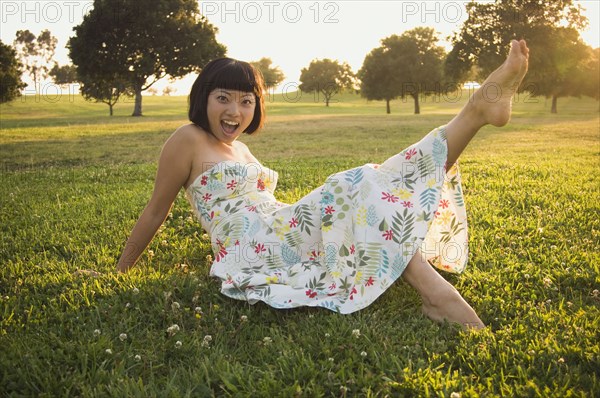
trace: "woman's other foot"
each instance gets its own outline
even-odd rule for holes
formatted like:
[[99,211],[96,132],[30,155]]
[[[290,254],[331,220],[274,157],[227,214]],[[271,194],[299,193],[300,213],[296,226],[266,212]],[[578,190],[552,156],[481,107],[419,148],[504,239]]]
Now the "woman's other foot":
[[461,325],[464,330],[479,330],[485,328],[485,325],[477,315],[473,309],[453,287],[449,286],[444,292],[438,292],[429,298],[424,298],[423,303],[422,310],[424,314],[434,321],[441,322],[447,321],[451,323],[457,323]]

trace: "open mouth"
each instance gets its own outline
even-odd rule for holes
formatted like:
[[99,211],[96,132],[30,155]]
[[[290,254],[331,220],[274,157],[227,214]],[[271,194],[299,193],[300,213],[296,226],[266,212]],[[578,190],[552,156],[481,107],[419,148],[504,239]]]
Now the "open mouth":
[[221,120],[221,126],[224,132],[229,135],[233,134],[239,126],[239,123],[227,120]]

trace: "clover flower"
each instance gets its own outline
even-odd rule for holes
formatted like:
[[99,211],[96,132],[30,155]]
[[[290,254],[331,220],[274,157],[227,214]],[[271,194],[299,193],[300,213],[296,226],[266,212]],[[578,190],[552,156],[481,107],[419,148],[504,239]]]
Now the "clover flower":
[[170,336],[172,336],[177,333],[180,329],[180,328],[177,324],[173,324],[173,325],[167,328],[167,332],[168,332]]
[[138,354],[139,355],[135,355],[134,359],[136,360],[134,361],[139,361],[141,360],[141,356]]
[[361,334],[359,329],[355,329],[352,331],[352,335],[356,338],[359,338]]
[[266,346],[271,344],[272,343],[272,339],[269,337],[264,337],[263,342],[264,345]]
[[182,344],[182,342],[178,340],[177,342],[176,340],[175,347],[177,349],[181,348]]
[[176,311],[180,309],[181,306],[180,305],[178,302],[173,302],[171,305],[171,307],[172,311]]
[[121,341],[125,341],[127,339],[127,335],[126,333],[122,333],[119,336],[119,338]]
[[94,336],[99,336],[101,334],[101,330],[99,329],[95,329],[93,333],[94,333]]
[[367,352],[363,351],[360,353],[361,357],[363,357],[363,358],[367,356]]

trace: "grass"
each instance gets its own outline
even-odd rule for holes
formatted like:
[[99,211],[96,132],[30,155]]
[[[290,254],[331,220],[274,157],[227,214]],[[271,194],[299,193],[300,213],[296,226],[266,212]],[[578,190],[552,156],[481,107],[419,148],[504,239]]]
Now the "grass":
[[[176,127],[185,123],[185,97],[144,97],[144,118],[130,118],[132,103],[120,103],[111,119],[106,105],[86,103],[78,97],[52,102],[28,97],[0,107],[0,235],[0,396],[451,396],[494,396],[587,397],[600,395],[600,201],[598,169],[600,150],[598,102],[584,99],[560,99],[558,116],[549,114],[543,99],[536,103],[522,98],[515,105],[513,122],[503,129],[484,128],[460,158],[470,226],[470,261],[466,272],[459,277],[445,274],[490,326],[482,333],[465,333],[450,325],[435,325],[420,314],[418,296],[401,280],[371,306],[353,315],[340,315],[321,309],[275,310],[261,304],[253,306],[221,296],[218,283],[207,277],[208,243],[182,194],[134,272],[119,276],[113,270],[125,240],[150,195],[160,146]],[[295,104],[276,97],[268,104],[269,124],[262,134],[242,138],[263,163],[279,171],[278,200],[292,202],[321,184],[331,172],[369,162],[380,162],[451,118],[464,101],[423,102],[421,116],[412,115],[412,102],[393,101],[391,115],[384,115],[384,104],[345,94],[328,108],[306,96]],[[73,275],[77,268],[94,268],[105,274],[97,280]],[[166,330],[175,323],[180,329],[172,335]]]

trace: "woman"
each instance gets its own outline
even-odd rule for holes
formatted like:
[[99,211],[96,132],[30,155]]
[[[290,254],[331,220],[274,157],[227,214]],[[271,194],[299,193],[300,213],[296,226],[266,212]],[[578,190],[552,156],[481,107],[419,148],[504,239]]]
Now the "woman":
[[273,194],[278,174],[263,166],[237,138],[244,133],[251,134],[262,127],[264,115],[263,82],[259,73],[246,63],[230,59],[219,59],[208,64],[195,82],[190,95],[190,124],[181,127],[171,135],[162,149],[153,195],[132,231],[117,265],[119,271],[124,272],[134,265],[165,219],[179,190],[183,187],[197,216],[210,235],[215,258],[210,273],[221,280],[223,293],[233,298],[255,302],[262,301],[274,307],[320,306],[343,313],[353,312],[369,305],[401,275],[422,296],[424,313],[433,320],[456,322],[467,328],[483,328],[484,324],[457,291],[429,265],[457,272],[463,271],[466,261],[466,220],[456,161],[468,143],[481,127],[487,124],[503,127],[510,119],[512,97],[527,71],[529,51],[524,40],[514,40],[507,60],[490,75],[457,116],[445,126],[435,129],[419,142],[379,165],[368,165],[334,174],[322,185],[293,205],[277,202]]

